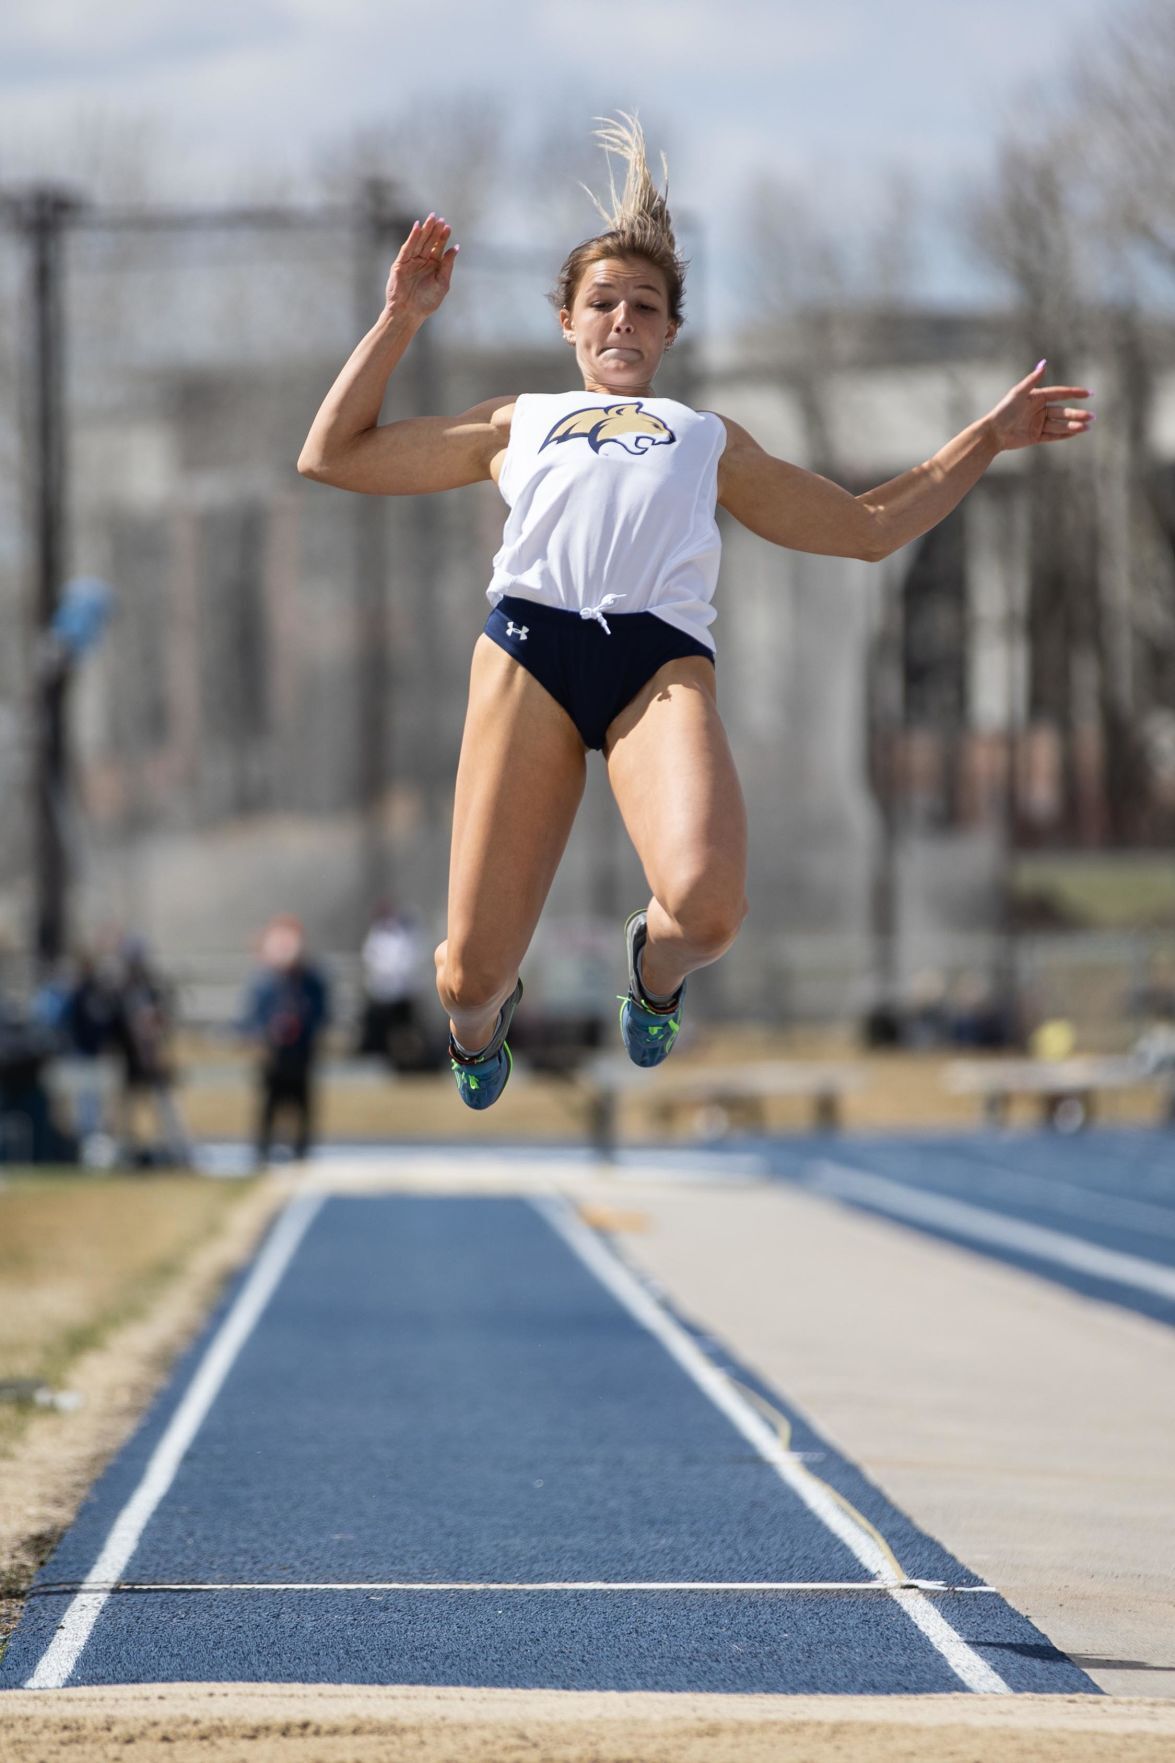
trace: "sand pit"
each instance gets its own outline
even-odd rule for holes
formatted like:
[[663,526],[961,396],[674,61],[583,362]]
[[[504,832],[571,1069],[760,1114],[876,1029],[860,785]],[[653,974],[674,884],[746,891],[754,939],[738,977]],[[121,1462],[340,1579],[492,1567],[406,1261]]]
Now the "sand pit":
[[11,1755],[29,1763],[91,1763],[166,1756],[170,1763],[237,1763],[246,1756],[260,1763],[385,1763],[389,1757],[413,1757],[429,1763],[702,1763],[846,1763],[850,1758],[893,1763],[1161,1763],[1175,1755],[1175,1704],[1133,1700],[1021,1696],[914,1698],[634,1695],[543,1691],[262,1685],[161,1686],[10,1693],[3,1704]]

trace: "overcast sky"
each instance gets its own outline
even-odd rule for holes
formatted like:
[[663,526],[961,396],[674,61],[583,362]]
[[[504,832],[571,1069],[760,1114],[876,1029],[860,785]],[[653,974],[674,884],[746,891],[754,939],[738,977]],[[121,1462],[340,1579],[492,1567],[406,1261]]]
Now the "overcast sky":
[[[998,131],[1033,79],[1048,78],[1123,0],[609,0],[169,0],[5,0],[0,9],[0,178],[53,172],[56,147],[76,136],[79,118],[152,118],[160,124],[157,186],[185,198],[214,200],[272,177],[299,180],[327,144],[362,124],[390,122],[405,105],[439,94],[489,89],[520,110],[556,103],[569,131],[588,134],[600,109],[638,108],[655,145],[657,124],[671,138],[674,199],[700,215],[713,257],[729,253],[748,182],[764,167],[804,177],[838,203],[852,200],[864,213],[891,167],[909,171],[943,212],[960,180],[989,165]],[[932,228],[922,267],[927,298],[958,304],[992,294],[947,241],[947,227]],[[429,143],[421,139],[417,195],[427,208]]]

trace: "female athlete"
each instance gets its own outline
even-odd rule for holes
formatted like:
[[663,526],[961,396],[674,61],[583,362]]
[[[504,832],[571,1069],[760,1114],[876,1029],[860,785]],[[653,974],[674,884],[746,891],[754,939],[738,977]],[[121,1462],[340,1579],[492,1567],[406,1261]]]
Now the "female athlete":
[[370,494],[422,494],[493,479],[510,507],[488,594],[492,609],[474,653],[454,804],[447,935],[436,951],[437,991],[450,1020],[450,1061],[462,1101],[479,1110],[498,1100],[513,1064],[505,1037],[523,988],[519,973],[583,794],[588,748],[602,750],[611,786],[652,895],[625,925],[629,991],[619,1012],[622,1041],[638,1066],[660,1064],[678,1035],[687,974],[720,958],[745,918],[746,826],[743,798],[716,702],[712,603],[720,554],[715,505],[773,544],[808,552],[878,561],[927,531],[954,508],[1000,451],[1068,439],[1086,431],[1093,415],[1055,401],[1089,397],[1087,388],[1042,385],[1044,362],[925,463],[859,496],[769,454],[736,422],[655,395],[654,377],[682,322],[684,265],[677,252],[666,197],[650,177],[640,125],[627,117],[598,131],[602,146],[628,165],[622,193],[613,184],[605,231],[573,249],[558,278],[559,321],[583,383],[563,394],[497,396],[457,415],[377,423],[388,381],[418,330],[448,295],[458,250],[442,217],[415,222],[389,273],[384,311],[344,366],[315,418],[297,466],[306,477]]

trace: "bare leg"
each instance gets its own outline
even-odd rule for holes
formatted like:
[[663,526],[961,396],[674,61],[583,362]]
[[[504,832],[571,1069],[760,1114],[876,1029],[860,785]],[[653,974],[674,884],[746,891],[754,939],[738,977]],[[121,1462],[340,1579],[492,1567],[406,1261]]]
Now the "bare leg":
[[511,994],[568,837],[587,777],[585,748],[570,717],[535,678],[484,634],[474,648],[468,709],[456,783],[450,875],[447,939],[436,950],[437,990],[457,1041],[471,1052],[483,1047],[493,1035],[501,1005]]
[[641,967],[645,988],[658,995],[672,995],[688,972],[717,960],[733,942],[747,909],[745,894],[747,830],[745,808],[727,737],[718,713],[713,665],[699,656],[669,661],[610,725],[605,746],[610,783],[652,891]]

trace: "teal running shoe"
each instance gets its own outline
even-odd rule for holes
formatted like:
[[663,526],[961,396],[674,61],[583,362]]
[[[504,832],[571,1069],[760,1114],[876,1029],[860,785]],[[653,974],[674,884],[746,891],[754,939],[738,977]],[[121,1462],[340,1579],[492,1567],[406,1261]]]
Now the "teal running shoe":
[[502,1007],[494,1034],[485,1048],[473,1059],[459,1051],[450,1033],[448,1049],[451,1067],[459,1095],[466,1106],[476,1110],[486,1109],[497,1101],[505,1087],[513,1067],[512,1055],[505,1039],[518,1003],[523,995],[523,986],[520,978],[514,992]]
[[621,1037],[629,1057],[636,1065],[646,1068],[660,1064],[672,1050],[681,1028],[681,1007],[686,989],[684,979],[671,1005],[657,1008],[650,1005],[642,992],[638,975],[638,959],[647,937],[647,912],[642,908],[629,916],[625,927],[629,988],[628,994],[622,998],[619,1016]]

